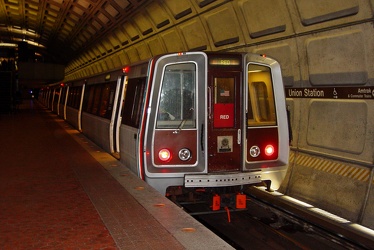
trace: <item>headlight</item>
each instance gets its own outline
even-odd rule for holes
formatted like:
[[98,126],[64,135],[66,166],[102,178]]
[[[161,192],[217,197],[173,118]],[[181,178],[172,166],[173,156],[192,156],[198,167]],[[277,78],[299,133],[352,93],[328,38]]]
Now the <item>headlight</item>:
[[191,157],[191,153],[189,149],[185,148],[184,148],[180,150],[178,154],[180,159],[180,160],[185,161],[189,160]]
[[251,157],[255,157],[254,158],[259,156],[260,152],[260,148],[259,147],[255,145],[256,146],[252,146],[250,149],[250,153]]

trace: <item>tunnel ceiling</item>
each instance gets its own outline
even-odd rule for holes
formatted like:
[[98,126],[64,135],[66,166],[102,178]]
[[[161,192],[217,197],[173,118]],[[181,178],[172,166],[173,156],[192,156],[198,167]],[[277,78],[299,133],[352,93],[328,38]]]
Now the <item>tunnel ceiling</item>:
[[125,21],[130,18],[132,14],[144,4],[151,0],[4,0],[0,5],[0,42],[1,46],[8,46],[8,42],[18,44],[22,42],[27,42],[27,49],[37,54],[45,61],[55,63],[66,64],[88,47],[113,30],[117,24]]

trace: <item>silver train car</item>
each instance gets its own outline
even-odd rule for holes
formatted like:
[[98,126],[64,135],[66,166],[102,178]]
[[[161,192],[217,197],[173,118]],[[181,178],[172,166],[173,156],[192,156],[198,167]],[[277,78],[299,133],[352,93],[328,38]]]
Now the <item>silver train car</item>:
[[271,189],[278,189],[287,171],[289,154],[289,134],[284,89],[280,67],[276,61],[266,56],[246,53],[226,53],[186,52],[156,56],[148,61],[128,66],[88,78],[49,86],[41,91],[39,98],[42,103],[64,119],[106,151],[110,153],[141,178],[163,194],[175,193],[176,189],[194,189],[228,187],[241,187],[265,182]]

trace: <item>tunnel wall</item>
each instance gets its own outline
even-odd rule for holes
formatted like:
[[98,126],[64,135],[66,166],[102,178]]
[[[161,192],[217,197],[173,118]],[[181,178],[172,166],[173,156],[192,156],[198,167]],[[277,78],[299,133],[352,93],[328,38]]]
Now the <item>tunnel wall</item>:
[[290,111],[293,136],[288,175],[280,190],[290,195],[313,204],[350,220],[374,228],[373,164],[374,150],[374,62],[373,0],[297,0],[261,1],[239,0],[230,1],[222,0],[158,0],[148,4],[130,20],[119,25],[116,31],[112,33],[71,63],[66,69],[65,74],[66,80],[80,78],[149,58],[155,55],[168,52],[199,50],[214,51],[243,51],[265,54],[278,60],[281,64],[288,106]]

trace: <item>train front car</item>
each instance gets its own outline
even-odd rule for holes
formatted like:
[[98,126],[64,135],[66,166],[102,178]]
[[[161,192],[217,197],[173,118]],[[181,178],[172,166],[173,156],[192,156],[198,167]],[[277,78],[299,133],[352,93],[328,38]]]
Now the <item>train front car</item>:
[[165,55],[154,59],[150,65],[149,92],[144,110],[147,118],[140,129],[141,155],[139,162],[143,167],[145,180],[162,193],[175,193],[183,188],[192,189],[205,189],[223,187],[237,187],[241,188],[245,185],[271,181],[271,188],[276,189],[285,175],[288,162],[289,147],[287,119],[284,92],[279,64],[272,59],[257,55],[241,53],[216,53],[189,52],[177,54]]

